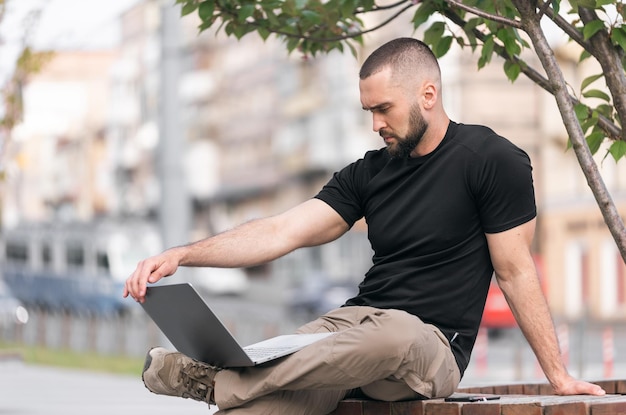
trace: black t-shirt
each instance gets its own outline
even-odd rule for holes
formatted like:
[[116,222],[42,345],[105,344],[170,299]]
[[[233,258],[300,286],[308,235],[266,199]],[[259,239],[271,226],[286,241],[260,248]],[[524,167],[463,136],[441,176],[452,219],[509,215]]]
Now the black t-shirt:
[[334,208],[350,226],[364,216],[368,226],[368,236],[374,252],[373,263],[359,287],[359,294],[345,302],[347,306],[360,305],[404,310],[437,327],[451,340],[452,349],[462,374],[466,369],[476,337],[493,271],[485,235],[504,231],[527,222],[536,216],[531,163],[526,153],[487,127],[451,123],[443,140],[433,152],[419,158],[393,159],[385,149],[367,152],[364,157],[336,173],[316,197]]

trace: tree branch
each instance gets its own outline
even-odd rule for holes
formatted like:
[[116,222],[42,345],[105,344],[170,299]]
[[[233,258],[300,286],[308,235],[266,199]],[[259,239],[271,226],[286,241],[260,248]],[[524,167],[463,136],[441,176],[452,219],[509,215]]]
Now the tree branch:
[[[537,85],[552,95],[556,95],[552,87],[549,80],[538,71],[516,56],[510,57],[506,52],[502,46],[496,44],[494,47],[494,52],[503,59],[510,61],[519,65],[522,73]],[[598,113],[598,127],[604,131],[611,140],[620,140],[624,131],[616,125],[608,118]],[[445,13],[445,17],[463,29],[467,22],[461,16],[453,11],[450,10]],[[486,39],[486,35],[475,27],[472,31],[476,38],[484,42]],[[581,102],[575,97],[570,95],[571,102],[576,105]]]
[[[622,68],[621,61],[613,46],[606,29],[602,29],[590,38],[591,47],[590,51],[600,64],[602,68],[605,80],[613,98],[613,103],[622,125],[626,120],[626,76]],[[596,13],[592,10],[583,7],[579,7],[579,14],[584,23],[588,23],[599,19]],[[622,140],[626,140],[624,129],[621,136]]]
[[513,19],[509,19],[501,16],[490,14],[481,10],[477,8],[465,5],[461,2],[456,0],[445,0],[445,2],[452,6],[463,10],[485,19],[506,25],[517,29],[521,29],[522,27],[520,22]]
[[[381,6],[375,5],[372,9],[371,11],[382,11],[392,9],[399,6],[407,1],[408,0],[399,0],[398,2],[391,4],[383,6]],[[355,11],[355,14],[362,13],[366,12],[362,10],[360,11]]]
[[586,50],[590,52],[591,46],[589,42],[585,41],[582,35],[579,30],[567,21],[561,16],[555,13],[551,7],[545,7],[551,4],[547,2],[541,6],[541,10],[545,10],[545,14],[561,29],[573,40]]
[[[322,43],[339,41],[356,38],[364,34],[375,31],[385,26],[390,23],[407,10],[415,5],[409,2],[409,4],[395,13],[384,21],[377,25],[369,29],[361,30],[352,33],[344,32],[345,34],[327,38],[311,36],[301,32],[295,34],[259,25],[255,20],[246,22],[247,25],[251,25],[257,28],[262,28],[273,34],[280,35],[289,38],[294,38],[316,42]],[[227,10],[221,9],[222,13],[228,15],[234,20],[237,18],[237,15]],[[397,3],[396,6],[405,2],[406,0]],[[224,21],[223,16],[222,19]]]
[[626,229],[623,221],[613,202],[591,153],[580,124],[577,120],[570,96],[567,90],[565,80],[554,55],[540,27],[540,18],[528,7],[527,0],[511,0],[520,12],[524,31],[529,35],[538,56],[549,78],[560,113],[569,136],[575,153],[590,188],[602,213],[604,219],[620,251],[622,257],[626,262]]

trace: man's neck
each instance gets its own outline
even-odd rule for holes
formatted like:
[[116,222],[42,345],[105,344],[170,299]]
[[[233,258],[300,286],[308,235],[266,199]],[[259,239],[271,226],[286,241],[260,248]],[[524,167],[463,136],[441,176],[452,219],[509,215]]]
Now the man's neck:
[[450,120],[446,115],[436,122],[429,123],[429,126],[421,141],[411,153],[410,157],[415,157],[413,158],[424,156],[435,150],[443,140],[447,131],[450,121]]

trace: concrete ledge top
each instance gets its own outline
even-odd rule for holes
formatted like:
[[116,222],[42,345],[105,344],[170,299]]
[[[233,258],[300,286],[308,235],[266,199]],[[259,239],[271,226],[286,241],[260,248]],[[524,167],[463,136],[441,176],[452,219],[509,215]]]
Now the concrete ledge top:
[[363,399],[347,399],[341,402],[337,408],[331,415],[610,415],[626,415],[626,380],[593,381],[607,391],[607,396],[589,396],[585,395],[567,396],[555,396],[550,385],[537,383],[484,386],[463,388],[458,390],[452,397],[498,397],[498,399],[473,402],[447,402],[443,399],[435,399],[418,401],[386,402]]

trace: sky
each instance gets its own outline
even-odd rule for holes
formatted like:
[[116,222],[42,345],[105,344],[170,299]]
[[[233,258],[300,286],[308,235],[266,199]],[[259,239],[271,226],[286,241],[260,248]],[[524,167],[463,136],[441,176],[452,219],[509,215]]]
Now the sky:
[[3,19],[0,23],[0,79],[3,84],[12,71],[19,48],[25,41],[36,50],[84,49],[103,48],[114,46],[119,41],[119,30],[118,15],[140,0],[6,0],[6,11]]

